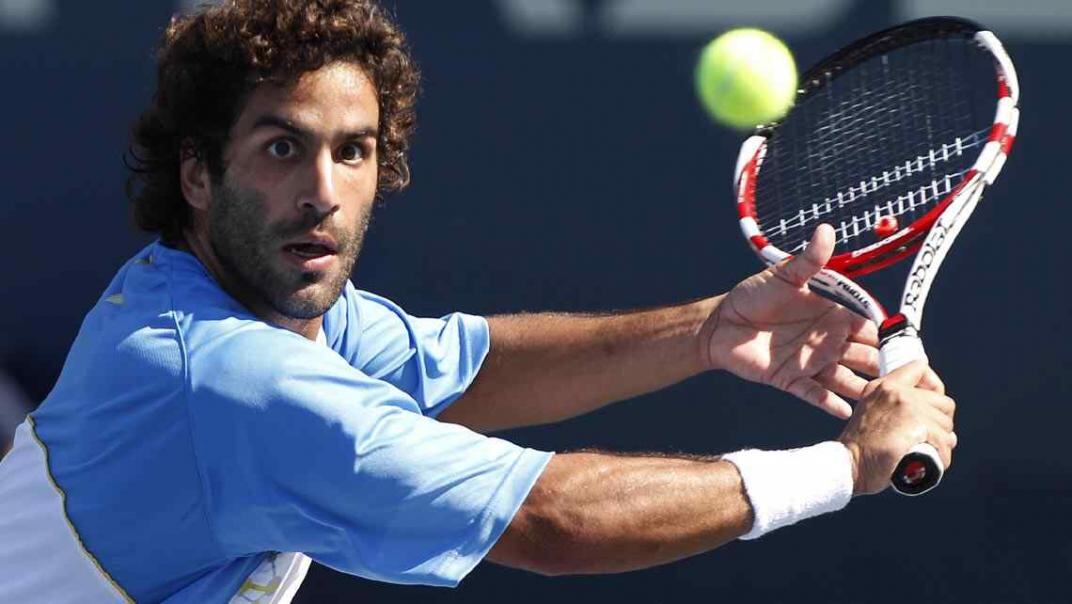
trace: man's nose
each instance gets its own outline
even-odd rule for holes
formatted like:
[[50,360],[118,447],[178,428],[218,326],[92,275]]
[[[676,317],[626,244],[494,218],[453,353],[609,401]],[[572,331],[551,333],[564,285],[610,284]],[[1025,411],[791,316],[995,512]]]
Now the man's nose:
[[336,187],[336,163],[330,151],[325,150],[317,154],[315,160],[310,167],[308,185],[299,199],[299,209],[306,211],[312,210],[319,216],[328,216],[339,209],[339,192]]

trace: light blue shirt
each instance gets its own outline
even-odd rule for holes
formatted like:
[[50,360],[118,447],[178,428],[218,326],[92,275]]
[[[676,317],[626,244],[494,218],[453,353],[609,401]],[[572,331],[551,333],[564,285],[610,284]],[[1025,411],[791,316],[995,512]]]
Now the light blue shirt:
[[[384,298],[357,290],[350,284],[325,316],[321,342],[314,342],[259,320],[226,294],[194,256],[155,242],[125,264],[85,320],[55,388],[27,423],[16,449],[38,448],[77,541],[111,587],[136,601],[228,602],[274,552],[299,552],[340,571],[382,581],[453,586],[480,562],[504,530],[552,456],[433,419],[470,386],[489,348],[489,332],[485,319],[457,313],[438,319],[413,318]],[[15,486],[0,501],[0,518],[21,505]],[[30,473],[33,463],[15,461],[8,473]],[[0,597],[6,579],[0,563]]]

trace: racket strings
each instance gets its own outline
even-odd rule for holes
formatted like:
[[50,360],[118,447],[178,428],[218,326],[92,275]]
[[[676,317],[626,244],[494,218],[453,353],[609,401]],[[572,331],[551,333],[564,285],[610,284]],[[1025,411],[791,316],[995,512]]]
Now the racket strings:
[[979,107],[994,106],[994,71],[989,55],[966,39],[927,40],[891,51],[841,71],[803,98],[769,138],[756,185],[756,214],[760,229],[773,244],[790,254],[801,251],[820,221],[834,224],[840,252],[870,245],[884,236],[878,226],[881,220],[907,226],[931,209],[959,184],[986,142],[992,119]]

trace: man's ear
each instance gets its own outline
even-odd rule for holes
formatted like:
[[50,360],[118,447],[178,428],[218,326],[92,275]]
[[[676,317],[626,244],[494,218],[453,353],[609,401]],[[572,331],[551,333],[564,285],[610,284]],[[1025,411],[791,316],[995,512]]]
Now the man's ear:
[[187,202],[195,209],[207,211],[211,197],[210,178],[208,165],[193,152],[184,153],[180,165],[180,182],[183,194]]

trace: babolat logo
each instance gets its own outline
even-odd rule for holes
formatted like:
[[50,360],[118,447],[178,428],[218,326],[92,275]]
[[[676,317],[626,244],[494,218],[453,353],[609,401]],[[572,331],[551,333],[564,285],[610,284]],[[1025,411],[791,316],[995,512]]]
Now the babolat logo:
[[911,307],[915,310],[915,306],[920,300],[920,295],[928,276],[929,271],[933,265],[949,231],[948,227],[939,222],[932,227],[932,235],[927,237],[919,253],[917,262],[912,272],[909,276],[908,282],[904,296],[904,306]]

